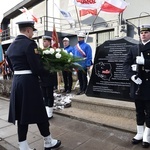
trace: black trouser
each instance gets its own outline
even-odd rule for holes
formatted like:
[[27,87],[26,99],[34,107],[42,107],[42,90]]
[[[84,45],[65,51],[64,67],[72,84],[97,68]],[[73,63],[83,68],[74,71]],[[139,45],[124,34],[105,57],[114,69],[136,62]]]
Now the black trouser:
[[146,124],[146,125],[149,129],[150,127],[150,100],[135,100],[136,115],[137,126],[138,125],[144,125],[145,122]]
[[80,87],[80,91],[84,91],[85,92],[87,88],[87,69],[83,69],[85,70],[78,70],[77,73]]
[[44,100],[45,106],[53,107],[54,101],[53,90],[53,86],[46,86],[48,87],[42,86],[42,92]]
[[70,90],[71,92],[72,86],[72,72],[70,71],[62,71],[64,83],[64,87],[65,91]]
[[[24,124],[24,125],[19,123],[19,121],[17,122],[18,130],[18,141],[21,142],[26,140],[27,136],[28,128],[28,124]],[[41,123],[37,123],[38,128],[42,136],[45,137],[49,135],[50,135],[49,126],[49,122],[47,121],[48,122]]]
[[56,89],[59,87],[57,87],[58,85],[57,72],[56,72],[54,73],[53,74],[53,78],[54,82],[53,80],[54,86],[53,88]]

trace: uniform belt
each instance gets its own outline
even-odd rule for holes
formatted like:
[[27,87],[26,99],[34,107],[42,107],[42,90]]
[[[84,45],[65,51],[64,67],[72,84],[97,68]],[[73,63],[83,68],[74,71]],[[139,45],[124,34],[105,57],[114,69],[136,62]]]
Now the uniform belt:
[[21,70],[19,71],[14,71],[14,75],[29,74],[32,74],[32,71],[30,70]]

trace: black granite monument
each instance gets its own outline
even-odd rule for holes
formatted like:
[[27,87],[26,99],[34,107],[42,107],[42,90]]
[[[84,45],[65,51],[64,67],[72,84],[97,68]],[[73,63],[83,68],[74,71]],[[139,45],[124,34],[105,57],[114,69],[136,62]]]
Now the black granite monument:
[[123,37],[125,38],[120,38],[106,41],[101,45],[96,48],[96,52],[94,60],[94,63],[91,76],[88,87],[86,93],[87,96],[97,97],[111,99],[130,101],[129,92],[130,92],[129,87],[130,89],[130,81],[127,79],[123,69],[123,63],[125,59],[125,57],[130,47],[138,43],[139,42],[129,37]]

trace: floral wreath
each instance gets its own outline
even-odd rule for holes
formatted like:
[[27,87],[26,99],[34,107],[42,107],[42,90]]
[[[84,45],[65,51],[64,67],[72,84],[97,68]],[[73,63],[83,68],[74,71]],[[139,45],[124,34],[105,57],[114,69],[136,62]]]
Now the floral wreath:
[[68,53],[67,51],[62,48],[49,48],[43,49],[39,48],[38,50],[40,55],[41,55],[43,66],[44,64],[44,68],[50,72],[55,72],[67,70],[65,71],[71,71],[73,69],[82,69],[82,66],[77,63],[80,61],[84,61],[85,59],[86,58],[77,57],[73,56],[73,53],[72,52]]

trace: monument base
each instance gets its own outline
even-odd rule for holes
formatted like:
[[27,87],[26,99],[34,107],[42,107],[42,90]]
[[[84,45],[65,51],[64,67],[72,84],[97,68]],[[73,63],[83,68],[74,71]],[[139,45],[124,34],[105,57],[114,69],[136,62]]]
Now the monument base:
[[101,98],[91,97],[84,95],[81,95],[71,98],[72,102],[72,107],[68,108],[65,109],[61,111],[57,110],[54,112],[56,113],[67,116],[71,117],[88,122],[101,125],[110,127],[114,128],[131,132],[136,132],[136,122],[135,118],[136,116],[134,104],[133,102],[129,102],[107,99]]

